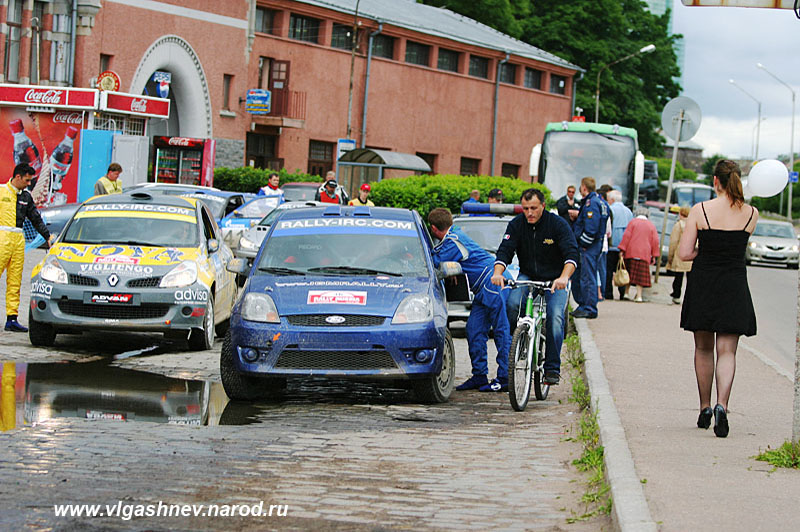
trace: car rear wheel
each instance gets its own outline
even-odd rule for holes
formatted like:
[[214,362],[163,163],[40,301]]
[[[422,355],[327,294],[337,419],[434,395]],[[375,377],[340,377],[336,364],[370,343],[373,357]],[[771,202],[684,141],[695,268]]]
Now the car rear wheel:
[[192,329],[188,338],[188,343],[189,349],[197,351],[202,350],[207,350],[213,348],[215,327],[214,320],[214,301],[212,296],[209,296],[205,311],[202,329]]
[[229,398],[233,400],[248,401],[269,397],[277,397],[283,394],[286,386],[286,380],[278,378],[265,378],[250,376],[243,373],[236,368],[234,357],[236,356],[234,350],[230,332],[227,332],[223,342],[220,359],[220,370],[223,387]]
[[29,338],[32,345],[42,347],[53,347],[56,336],[56,331],[52,325],[36,321],[33,317],[31,309],[29,311],[28,321],[29,331]]
[[447,330],[442,355],[442,366],[440,372],[436,375],[425,378],[412,381],[413,388],[418,400],[424,403],[442,403],[447,401],[454,387],[455,369],[455,353],[453,341],[449,330]]

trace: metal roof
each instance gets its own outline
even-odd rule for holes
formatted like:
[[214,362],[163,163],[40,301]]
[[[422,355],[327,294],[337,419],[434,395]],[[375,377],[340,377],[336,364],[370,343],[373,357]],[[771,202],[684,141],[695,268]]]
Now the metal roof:
[[423,159],[415,155],[407,153],[396,152],[385,150],[360,148],[347,151],[338,161],[373,165],[391,169],[396,169],[425,172],[430,172],[431,168]]
[[[359,6],[359,17],[365,18],[430,35],[504,52],[583,72],[586,70],[553,54],[511,37],[479,22],[446,9],[417,3],[415,0],[361,0]],[[354,15],[357,0],[296,0],[300,3],[312,5]]]

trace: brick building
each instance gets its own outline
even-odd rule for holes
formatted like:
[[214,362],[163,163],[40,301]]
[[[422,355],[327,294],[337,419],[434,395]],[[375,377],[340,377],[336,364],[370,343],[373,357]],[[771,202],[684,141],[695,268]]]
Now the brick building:
[[[122,92],[155,95],[154,72],[170,72],[170,119],[149,121],[146,134],[216,139],[217,166],[283,167],[321,174],[335,165],[337,139],[351,137],[358,146],[418,154],[438,173],[512,175],[526,178],[531,147],[542,139],[545,123],[570,119],[575,83],[582,73],[580,67],[447,10],[418,4],[412,0],[361,0],[355,17],[356,0],[2,0],[0,7],[0,48],[4,61],[1,83],[87,87],[106,69],[119,74]],[[260,116],[245,112],[245,93],[254,87],[272,90],[271,114]],[[358,29],[352,54],[354,20]]]

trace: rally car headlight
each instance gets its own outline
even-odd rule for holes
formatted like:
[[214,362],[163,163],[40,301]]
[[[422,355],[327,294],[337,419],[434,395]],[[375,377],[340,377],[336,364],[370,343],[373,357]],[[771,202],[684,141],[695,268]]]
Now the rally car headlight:
[[56,258],[48,258],[42,268],[40,274],[41,279],[51,282],[61,284],[68,284],[68,275]]
[[273,300],[269,295],[256,293],[248,293],[245,297],[242,306],[242,318],[249,321],[253,321],[269,323],[280,323],[279,315],[275,304]]
[[239,247],[242,249],[251,251],[258,250],[259,244],[249,239],[245,236],[242,236],[239,241]]
[[198,270],[196,262],[192,261],[184,261],[169,272],[162,278],[159,286],[163,288],[173,288],[186,286],[195,283],[197,279]]
[[431,299],[428,295],[417,294],[408,296],[401,302],[396,311],[392,320],[393,324],[419,323],[429,321],[433,318],[433,307]]

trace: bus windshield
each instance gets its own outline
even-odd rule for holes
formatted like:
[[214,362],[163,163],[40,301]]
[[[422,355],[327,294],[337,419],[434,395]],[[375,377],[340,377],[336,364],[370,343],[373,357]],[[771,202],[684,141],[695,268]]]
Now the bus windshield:
[[542,182],[549,188],[555,198],[562,197],[569,185],[578,186],[582,177],[593,177],[598,187],[606,183],[621,192],[623,198],[627,201],[631,194],[632,168],[636,152],[635,138],[625,136],[582,131],[551,131],[546,134],[542,147],[542,154],[544,165],[544,174]]

